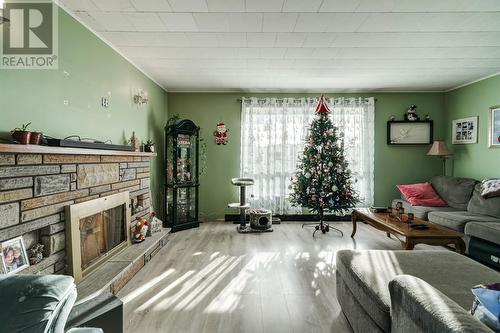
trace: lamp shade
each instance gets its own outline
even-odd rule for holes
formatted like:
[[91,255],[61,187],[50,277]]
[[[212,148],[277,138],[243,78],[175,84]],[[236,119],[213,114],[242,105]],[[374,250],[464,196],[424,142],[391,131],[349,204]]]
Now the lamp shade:
[[438,140],[437,140],[433,142],[433,144],[427,154],[427,155],[436,156],[448,156],[453,155],[449,150],[446,145],[444,141]]

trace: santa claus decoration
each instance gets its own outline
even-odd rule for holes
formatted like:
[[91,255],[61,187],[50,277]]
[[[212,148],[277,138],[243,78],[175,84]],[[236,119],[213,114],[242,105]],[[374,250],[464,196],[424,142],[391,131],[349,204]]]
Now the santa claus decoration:
[[216,144],[219,145],[226,145],[228,142],[228,130],[226,126],[223,122],[220,122],[217,124],[216,131],[214,131],[215,141]]
[[148,220],[144,218],[138,218],[138,220],[134,228],[133,229],[133,242],[135,243],[139,243],[144,241],[148,230],[149,224]]

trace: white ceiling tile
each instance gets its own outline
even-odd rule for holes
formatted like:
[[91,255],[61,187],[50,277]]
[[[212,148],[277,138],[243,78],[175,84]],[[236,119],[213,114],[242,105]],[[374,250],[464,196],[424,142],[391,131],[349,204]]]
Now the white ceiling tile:
[[144,71],[173,91],[177,89],[198,90],[269,90],[322,91],[326,89],[379,91],[402,90],[441,90],[500,71],[500,1],[488,0],[420,0],[314,0],[310,1],[288,0],[170,0],[61,0],[65,7],[112,45],[118,48]]
[[348,0],[350,1],[342,0],[324,0],[319,10],[319,12],[354,12],[359,5],[361,1],[362,0]]
[[258,48],[238,48],[236,49],[237,53],[236,54],[237,58],[244,59],[254,59],[261,58],[260,49]]
[[292,32],[296,24],[298,18],[298,14],[294,13],[265,13],[264,15],[263,32]]
[[193,18],[193,14],[189,13],[157,13],[165,25],[168,31],[184,31],[189,32],[194,31],[198,31],[198,28]]
[[73,11],[94,11],[98,10],[98,9],[92,1],[93,0],[60,0],[63,6]]
[[96,31],[100,32],[105,31],[105,27],[99,22],[88,12],[83,11],[81,12],[75,12],[75,14],[82,23]]
[[200,32],[229,32],[229,20],[227,14],[223,13],[194,13],[193,16],[198,28]]
[[101,0],[97,1],[93,1],[96,6],[99,9],[103,11],[134,11],[135,9],[129,0]]
[[168,0],[130,0],[133,6],[139,11],[172,11],[170,4],[169,5]]
[[275,45],[276,37],[277,33],[247,33],[247,46],[250,47],[272,47]]
[[135,30],[140,31],[165,31],[166,27],[165,26],[159,17],[156,13],[132,12],[130,13],[123,13],[124,17],[134,26]]
[[306,0],[308,1],[300,0],[285,0],[285,3],[283,7],[283,12],[318,12],[323,1],[324,0]]
[[220,47],[245,47],[247,46],[246,37],[246,33],[217,33],[218,45]]
[[168,0],[174,12],[207,12],[208,10],[207,4],[205,0]]
[[328,32],[330,33],[308,33],[303,45],[305,47],[331,47],[334,41],[337,37],[338,33],[334,33]]
[[107,31],[134,31],[136,30],[132,25],[125,17],[122,12],[104,12],[101,11],[97,12],[89,12],[89,13],[97,23],[101,26]]
[[208,10],[211,12],[245,12],[245,0],[207,0]]
[[305,33],[277,33],[276,47],[301,47],[304,43],[307,36],[307,34]]
[[261,32],[263,24],[263,14],[257,13],[227,13],[229,25],[229,32]]
[[[186,36],[187,43],[186,47],[215,47],[219,46],[219,41],[218,34],[216,33],[185,33],[185,38]],[[176,46],[185,46],[180,44]]]
[[246,11],[249,12],[281,12],[283,7],[284,0],[246,0]]
[[359,13],[301,13],[299,17],[294,31],[299,32],[355,32],[367,18],[367,14]]
[[281,48],[275,47],[273,48],[260,48],[260,53],[262,58],[271,59],[283,59],[287,50],[287,48]]
[[357,13],[358,12],[389,12],[394,11],[394,9],[397,4],[397,3],[402,0],[361,0],[359,4],[356,8]]

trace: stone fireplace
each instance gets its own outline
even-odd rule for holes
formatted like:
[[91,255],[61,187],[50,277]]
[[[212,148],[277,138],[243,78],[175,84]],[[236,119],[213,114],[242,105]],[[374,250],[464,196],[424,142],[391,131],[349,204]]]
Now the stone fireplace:
[[129,246],[131,242],[130,237],[130,217],[129,192],[127,191],[80,203],[71,205],[66,207],[66,240],[68,252],[68,272],[74,277],[76,282],[78,282]]
[[[118,194],[124,197],[128,194],[128,201],[132,203],[132,209],[127,213],[132,228],[137,217],[147,216],[151,212],[150,177],[150,159],[157,154],[149,153],[31,146],[0,144],[0,243],[15,237],[22,236],[27,249],[36,243],[44,244],[44,260],[23,270],[19,274],[64,274],[69,272],[68,266],[70,253],[66,240],[68,215],[65,211],[67,207]],[[118,237],[100,243],[100,247],[109,247],[110,243],[122,238]],[[92,257],[89,250],[90,263],[100,259]]]

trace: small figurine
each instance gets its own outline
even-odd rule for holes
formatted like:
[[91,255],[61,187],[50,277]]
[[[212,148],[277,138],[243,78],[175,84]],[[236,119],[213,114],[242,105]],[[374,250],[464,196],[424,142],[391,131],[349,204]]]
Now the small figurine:
[[420,120],[420,119],[416,113],[416,110],[417,106],[412,104],[405,114],[405,120],[410,121],[416,121]]
[[149,223],[146,219],[142,218],[138,218],[138,220],[133,230],[133,239],[134,243],[139,243],[144,241],[145,240],[148,229],[148,225]]
[[37,243],[36,242],[28,251],[28,253],[30,265],[34,265],[42,261],[43,259],[43,253],[44,245]]
[[136,136],[134,131],[132,134],[132,136],[128,141],[129,145],[133,147],[135,151],[140,151],[140,141]]
[[216,126],[216,131],[214,131],[215,141],[216,144],[219,145],[226,145],[228,142],[228,130],[223,122],[219,122]]
[[162,229],[162,221],[157,218],[155,212],[153,212],[150,214],[149,223],[149,227],[147,233],[147,237],[151,236],[156,233],[161,231]]
[[391,115],[389,118],[389,121],[395,121],[396,119],[395,115]]
[[430,121],[431,120],[431,116],[428,114],[425,116],[425,120]]

